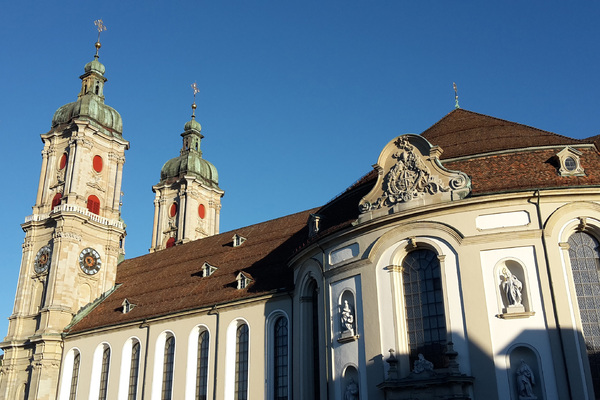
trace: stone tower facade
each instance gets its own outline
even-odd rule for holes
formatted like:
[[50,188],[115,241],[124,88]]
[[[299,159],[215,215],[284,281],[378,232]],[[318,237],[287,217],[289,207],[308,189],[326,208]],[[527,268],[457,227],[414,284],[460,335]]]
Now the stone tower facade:
[[[186,123],[182,134],[183,142],[179,157],[174,158],[165,163],[161,171],[161,178],[159,183],[152,188],[155,193],[155,208],[151,252],[219,233],[219,219],[221,204],[221,198],[225,192],[218,187],[218,173],[214,165],[202,158],[202,153],[200,146],[202,137],[201,126],[192,114],[192,119]],[[195,112],[195,102],[193,108]]]
[[96,55],[94,60],[85,65],[81,89],[76,101],[62,106],[54,115],[50,131],[41,136],[44,146],[42,153],[42,164],[36,201],[31,214],[22,225],[25,234],[19,278],[13,312],[9,319],[8,334],[0,345],[4,352],[4,360],[0,376],[0,399],[54,399],[56,395],[62,354],[62,332],[79,310],[114,286],[117,266],[124,253],[125,226],[120,217],[121,182],[124,154],[130,145],[122,136],[122,120],[118,112],[104,103],[105,68]]

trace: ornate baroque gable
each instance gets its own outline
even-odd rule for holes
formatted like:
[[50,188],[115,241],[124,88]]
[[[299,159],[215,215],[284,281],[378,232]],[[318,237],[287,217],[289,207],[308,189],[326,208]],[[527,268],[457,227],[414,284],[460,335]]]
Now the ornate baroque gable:
[[421,136],[413,134],[406,134],[396,138],[386,145],[379,157],[378,162],[374,167],[378,172],[378,179],[373,189],[359,202],[360,222],[399,211],[420,206],[461,199],[467,196],[471,190],[471,181],[465,173],[445,169],[438,160],[443,150],[437,146],[433,146]]

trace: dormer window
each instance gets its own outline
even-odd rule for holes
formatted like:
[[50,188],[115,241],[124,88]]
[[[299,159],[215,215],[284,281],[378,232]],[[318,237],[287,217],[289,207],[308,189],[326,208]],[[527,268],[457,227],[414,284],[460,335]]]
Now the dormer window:
[[246,238],[241,236],[237,234],[235,234],[232,239],[233,241],[233,247],[238,247],[242,245],[246,240]]
[[237,285],[237,289],[243,289],[245,288],[252,283],[252,279],[246,274],[244,272],[240,272],[237,276],[236,279],[238,284]]
[[584,176],[585,174],[584,169],[581,167],[580,160],[582,153],[570,147],[566,147],[562,150],[556,154],[559,162],[559,168],[558,172],[560,176]]
[[310,214],[308,223],[309,233],[309,237],[313,237],[313,236],[317,235],[320,230],[320,222],[321,216],[317,214]]
[[217,267],[211,265],[207,262],[206,261],[203,265],[202,270],[202,277],[207,277],[213,274],[217,269]]
[[124,300],[122,303],[122,313],[124,313],[125,314],[130,312],[135,306],[135,304],[131,303],[128,299],[124,299]]

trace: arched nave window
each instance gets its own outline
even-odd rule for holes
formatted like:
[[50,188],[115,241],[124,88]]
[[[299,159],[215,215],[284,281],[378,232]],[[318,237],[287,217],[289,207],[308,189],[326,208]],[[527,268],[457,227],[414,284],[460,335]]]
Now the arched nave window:
[[267,320],[266,330],[267,334],[267,348],[266,352],[267,370],[267,398],[270,400],[287,400],[289,397],[289,324],[287,316],[282,311],[278,310],[270,314]]
[[207,400],[208,378],[209,335],[208,330],[202,330],[198,336],[196,362],[197,360],[196,369],[196,395],[195,399],[200,400]]
[[104,346],[102,356],[101,372],[100,377],[100,388],[99,393],[98,400],[106,400],[107,398],[108,381],[109,373],[110,361],[111,353],[110,348],[106,343]]
[[161,400],[171,400],[172,396],[173,379],[174,371],[175,340],[175,337],[171,334],[166,337],[164,349],[163,367],[162,384],[162,391]]
[[600,262],[600,244],[596,238],[585,232],[576,232],[568,239],[569,249],[569,255],[580,315],[584,339],[587,351],[594,389],[596,393],[600,393],[600,359],[598,355],[600,351],[600,278],[599,274]]
[[447,340],[446,333],[446,319],[444,306],[440,262],[436,253],[428,249],[417,249],[407,254],[402,263],[403,270],[404,292],[406,310],[410,366],[412,366],[420,354],[433,363],[435,368],[441,368],[445,366],[444,355]]
[[137,396],[138,386],[139,366],[140,356],[140,342],[136,340],[132,344],[130,363],[129,381],[128,386],[128,400],[136,400]]
[[74,348],[67,352],[63,362],[63,370],[60,387],[60,393],[58,397],[59,400],[76,400],[79,380],[80,361],[81,357],[78,349]]
[[235,371],[235,400],[247,400],[248,396],[248,365],[249,343],[249,334],[248,325],[242,324],[237,328],[236,335],[236,348]]
[[79,375],[80,359],[80,355],[79,351],[75,350],[73,361],[72,373],[70,385],[69,400],[76,400],[78,381]]

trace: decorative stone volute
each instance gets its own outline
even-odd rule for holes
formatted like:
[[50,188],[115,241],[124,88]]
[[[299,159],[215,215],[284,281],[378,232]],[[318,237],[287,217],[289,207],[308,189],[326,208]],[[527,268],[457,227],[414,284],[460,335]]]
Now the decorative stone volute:
[[396,138],[387,144],[379,156],[378,162],[374,167],[379,173],[377,182],[371,192],[362,199],[359,204],[360,215],[359,222],[366,221],[377,217],[420,206],[456,200],[466,197],[471,191],[471,180],[465,173],[447,170],[439,161],[439,157],[442,153],[442,149],[437,146],[433,146],[424,138],[415,134],[406,134]]

